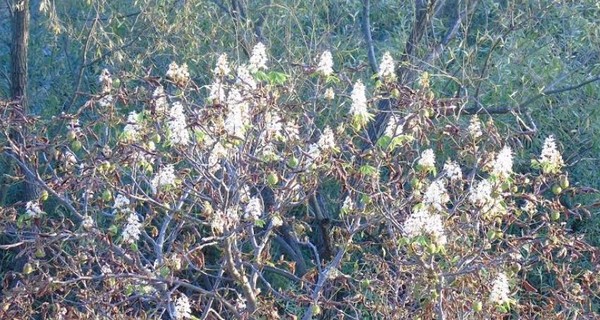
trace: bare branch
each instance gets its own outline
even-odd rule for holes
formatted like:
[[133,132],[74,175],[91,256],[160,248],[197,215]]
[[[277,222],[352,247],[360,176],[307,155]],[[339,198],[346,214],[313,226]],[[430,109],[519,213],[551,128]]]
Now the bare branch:
[[372,37],[371,31],[370,20],[370,0],[363,0],[362,4],[362,20],[361,18],[363,33],[366,42],[368,53],[368,57],[370,66],[373,73],[377,73],[378,65],[375,55]]

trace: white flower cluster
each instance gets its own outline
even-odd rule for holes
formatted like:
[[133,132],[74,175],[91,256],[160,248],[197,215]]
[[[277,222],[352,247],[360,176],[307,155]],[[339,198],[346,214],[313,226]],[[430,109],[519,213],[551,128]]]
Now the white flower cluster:
[[228,75],[231,71],[231,69],[228,62],[228,58],[226,53],[223,53],[218,57],[216,65],[213,71],[214,75],[218,77],[223,77]]
[[330,51],[324,51],[321,56],[317,67],[316,72],[318,72],[325,76],[330,76],[333,72],[333,64],[334,66],[332,55]]
[[336,144],[335,142],[335,138],[334,134],[332,130],[329,126],[326,126],[321,135],[317,143],[318,146],[321,150],[326,151],[334,149]]
[[447,160],[444,165],[443,170],[447,178],[448,178],[452,181],[460,181],[462,178],[462,172],[460,167],[457,162],[447,159]]
[[175,319],[180,320],[187,319],[191,318],[191,308],[190,304],[189,299],[185,294],[182,294],[181,296],[176,299],[175,306]]
[[170,110],[168,126],[170,133],[170,141],[172,145],[187,145],[189,142],[189,132],[187,128],[186,118],[184,113],[184,109],[183,105],[179,102],[175,102]]
[[139,117],[138,113],[132,110],[127,117],[127,123],[123,130],[123,137],[125,141],[132,142],[137,142],[139,137],[140,130],[142,128],[138,121]]
[[347,214],[353,212],[355,209],[355,205],[351,197],[350,196],[346,196],[341,208],[341,212],[344,214]]
[[557,173],[561,170],[564,165],[564,162],[561,155],[556,146],[555,138],[551,135],[546,138],[543,147],[539,161],[542,167],[544,173]]
[[425,205],[430,206],[435,209],[439,211],[443,210],[445,205],[450,199],[447,191],[443,183],[443,180],[436,180],[431,183],[428,187],[424,195],[423,202]]
[[477,206],[482,207],[489,203],[492,199],[493,184],[487,178],[476,183],[475,187],[472,188],[469,195],[469,199],[471,203]]
[[335,93],[333,89],[331,88],[327,88],[323,96],[326,100],[330,100],[330,101],[334,99],[335,97]]
[[501,213],[505,213],[506,209],[502,207],[501,202],[501,198],[495,197],[493,196],[494,186],[492,182],[488,178],[480,181],[472,188],[468,197],[470,202],[474,205],[480,208],[482,213],[487,216],[494,214]]
[[498,154],[492,168],[492,174],[499,178],[504,179],[509,177],[512,172],[513,160],[512,151],[509,146],[505,146]]
[[99,83],[100,83],[102,87],[101,89],[101,93],[106,94],[110,93],[110,92],[112,88],[112,80],[110,72],[106,69],[103,69],[99,77]]
[[249,61],[249,69],[252,73],[262,69],[266,70],[267,68],[266,64],[268,60],[266,52],[266,48],[263,43],[258,42],[254,47]]
[[225,91],[225,85],[219,79],[215,79],[213,83],[209,86],[209,94],[208,99],[211,103],[215,104],[216,103],[220,103],[224,102],[226,98]]
[[127,223],[124,228],[122,234],[122,239],[124,243],[130,243],[128,244],[134,243],[138,240],[142,231],[143,226],[139,219],[138,215],[134,211],[130,211],[128,216]]
[[378,74],[381,79],[385,81],[395,81],[396,79],[394,60],[389,52],[385,52],[382,58],[382,60],[379,67],[379,71]]
[[172,62],[169,66],[169,68],[166,74],[167,77],[169,78],[174,82],[179,85],[185,85],[190,79],[190,75],[189,73],[187,64],[185,62],[183,65],[179,66],[176,62]]
[[402,230],[404,237],[413,238],[425,234],[430,235],[435,243],[440,246],[444,246],[447,242],[447,240],[441,215],[436,213],[430,213],[426,206],[421,207],[411,214],[409,218],[404,222]]
[[44,211],[40,209],[39,203],[31,201],[30,201],[26,203],[26,213],[29,217],[34,218],[44,214]]
[[265,113],[264,117],[265,129],[265,136],[266,134],[265,141],[273,139],[279,140],[280,139],[285,139],[283,135],[283,125],[281,117],[277,113],[270,111]]
[[89,215],[85,215],[83,218],[82,223],[83,228],[86,229],[90,229],[94,226],[94,222],[93,218]]
[[128,208],[128,207],[130,204],[130,200],[125,196],[121,194],[118,194],[114,201],[113,207],[111,207],[115,210],[120,210]]
[[427,149],[422,152],[421,157],[418,161],[417,164],[419,166],[426,169],[435,168],[435,155],[432,149]]
[[499,273],[495,279],[492,284],[492,289],[489,297],[489,301],[496,304],[500,305],[511,302],[511,300],[509,296],[510,292],[508,277],[503,273]]
[[254,221],[260,218],[261,214],[262,216],[263,206],[261,200],[257,197],[251,197],[244,211],[244,219]]
[[165,114],[168,108],[168,103],[164,89],[162,86],[158,86],[154,91],[152,96],[154,101],[155,110],[158,114],[163,115]]
[[249,106],[247,101],[240,91],[234,88],[230,90],[227,100],[229,111],[225,120],[224,126],[227,133],[232,136],[240,138],[244,137],[246,130],[246,126],[250,123]]
[[176,178],[174,170],[174,164],[170,164],[160,169],[159,173],[152,179],[151,184],[155,192],[159,187],[166,186],[170,186],[175,184]]
[[253,91],[257,88],[257,84],[255,80],[246,66],[242,65],[236,69],[237,75],[237,84],[242,86],[243,87],[247,90]]
[[477,139],[483,135],[480,121],[477,115],[474,115],[470,120],[470,125],[469,123],[468,129],[469,133],[473,139]]
[[350,114],[353,116],[353,123],[357,129],[359,129],[366,125],[370,119],[371,115],[368,111],[367,101],[366,94],[366,88],[362,81],[358,80],[354,85],[351,96],[352,102],[350,110]]
[[393,115],[389,118],[388,122],[384,135],[391,138],[394,138],[403,134],[403,125],[399,123],[395,116]]

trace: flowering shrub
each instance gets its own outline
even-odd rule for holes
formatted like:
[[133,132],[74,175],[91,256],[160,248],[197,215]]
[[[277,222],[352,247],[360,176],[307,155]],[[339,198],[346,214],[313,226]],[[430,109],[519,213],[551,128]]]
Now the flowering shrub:
[[[325,51],[311,74],[273,71],[264,45],[257,44],[247,64],[229,61],[226,53],[217,57],[211,84],[200,88],[191,78],[186,64],[171,63],[164,75],[142,78],[101,72],[99,90],[74,114],[63,114],[49,120],[19,115],[9,103],[3,107],[1,125],[24,135],[19,144],[5,128],[6,153],[25,170],[33,171],[42,191],[39,200],[2,209],[2,226],[6,241],[1,248],[15,253],[15,268],[5,276],[1,313],[4,317],[98,318],[135,319],[277,318],[288,315],[300,315],[304,318],[496,318],[511,314],[521,318],[594,316],[597,308],[597,250],[566,229],[565,220],[587,214],[587,206],[567,204],[564,199],[580,192],[570,185],[555,140],[549,136],[540,155],[524,155],[512,147],[490,119],[484,125],[476,115],[466,122],[429,89],[427,74],[423,74],[418,91],[396,85],[392,55],[386,52],[376,81],[345,83],[335,69],[331,53]],[[339,119],[319,119],[318,114],[326,108],[339,108]],[[387,112],[382,128],[374,128],[374,115]],[[388,111],[378,111],[377,104],[389,100],[393,107]],[[67,131],[50,139],[49,132]],[[313,92],[311,99],[299,93]]]

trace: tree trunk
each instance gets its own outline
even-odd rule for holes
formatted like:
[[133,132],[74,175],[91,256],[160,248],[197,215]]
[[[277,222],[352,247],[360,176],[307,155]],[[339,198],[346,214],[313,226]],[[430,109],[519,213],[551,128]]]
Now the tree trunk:
[[[21,109],[25,116],[28,112],[27,86],[28,76],[28,48],[30,25],[30,0],[13,0],[12,15],[13,20],[12,25],[11,58],[11,85],[10,92],[12,100],[17,103],[17,108]],[[32,176],[25,174],[25,183],[22,198],[26,201],[34,199],[38,196],[38,189]],[[24,132],[18,132],[11,132],[12,137],[21,147],[24,142],[23,138]]]

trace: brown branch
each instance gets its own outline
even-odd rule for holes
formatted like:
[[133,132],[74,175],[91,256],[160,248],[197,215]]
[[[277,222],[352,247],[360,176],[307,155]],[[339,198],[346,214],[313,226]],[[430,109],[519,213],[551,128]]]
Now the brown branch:
[[370,0],[363,0],[362,3],[362,20],[361,18],[363,33],[367,47],[369,63],[373,73],[378,73],[378,64],[375,55],[372,36],[371,32],[370,19]]

